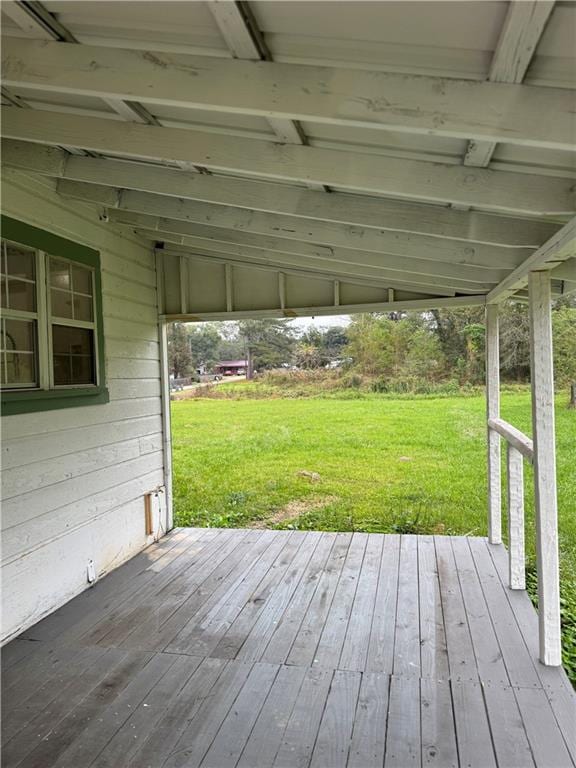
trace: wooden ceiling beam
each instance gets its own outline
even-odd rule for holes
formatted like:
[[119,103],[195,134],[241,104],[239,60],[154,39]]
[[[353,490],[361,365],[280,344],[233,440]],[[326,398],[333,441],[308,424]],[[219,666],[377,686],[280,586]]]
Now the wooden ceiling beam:
[[330,196],[282,184],[223,176],[188,173],[175,169],[118,160],[94,158],[75,158],[54,147],[26,142],[2,140],[2,163],[8,167],[68,180],[115,187],[239,208],[284,215],[307,221],[320,221],[366,228],[383,229],[459,241],[463,244],[479,243],[517,248],[537,248],[554,234],[562,225],[537,219],[520,219],[480,213],[476,211],[464,212],[433,205],[333,192]]
[[7,38],[3,44],[2,73],[5,85],[81,95],[218,111],[349,126],[376,128],[408,133],[484,140],[571,151],[574,147],[573,92],[567,89],[438,78],[259,61],[230,60],[221,58]]
[[[487,295],[487,303],[499,303],[513,295],[518,290],[526,285],[529,273],[533,271],[547,271],[552,270],[563,262],[576,257],[576,217],[575,217],[540,248],[527,259]],[[556,277],[555,271],[551,271],[551,277]]]
[[3,111],[2,135],[9,138],[54,145],[71,145],[84,149],[136,158],[191,163],[219,170],[304,183],[311,181],[353,190],[428,201],[457,203],[499,212],[524,215],[573,215],[575,191],[571,180],[445,165],[375,156],[359,152],[277,144],[195,131],[87,118],[51,112],[38,113],[32,122],[24,110],[6,106]]
[[288,252],[277,249],[248,246],[242,243],[225,240],[219,240],[193,235],[180,235],[169,231],[136,228],[136,232],[143,233],[150,239],[162,240],[170,242],[182,242],[200,252],[215,252],[249,260],[271,259],[298,267],[314,268],[321,271],[346,274],[350,276],[374,278],[380,281],[394,279],[401,282],[415,282],[425,285],[450,288],[460,292],[473,293],[487,293],[498,281],[491,272],[482,280],[477,277],[471,280],[465,270],[459,271],[451,265],[441,264],[417,260],[409,260],[383,254],[375,259],[373,255],[364,258],[357,252],[343,253],[339,250],[332,253],[325,253],[318,249],[316,253],[306,253]]
[[424,311],[440,308],[457,307],[484,306],[485,302],[485,296],[431,297],[426,298],[384,302],[380,303],[347,305],[341,304],[322,307],[287,307],[284,311],[280,309],[221,312],[203,312],[183,315],[179,314],[168,314],[164,317],[170,321],[199,322],[221,320],[248,319],[268,317],[275,318],[283,315],[287,317],[311,317],[339,314],[351,314],[371,312],[384,313],[403,310]]
[[235,229],[227,229],[150,216],[112,211],[107,212],[113,221],[148,230],[172,233],[202,240],[204,244],[226,244],[251,249],[295,254],[316,260],[334,260],[356,266],[365,266],[396,269],[417,274],[442,275],[475,283],[499,282],[512,270],[500,264],[498,268],[488,268],[441,259],[437,253],[432,259],[424,248],[421,252],[422,258],[405,256],[394,253],[380,252],[329,246],[303,241],[265,236]]
[[443,240],[405,233],[364,229],[326,222],[312,221],[183,200],[162,196],[66,181],[59,181],[56,189],[62,196],[96,204],[122,212],[125,221],[141,225],[145,218],[162,221],[162,228],[169,227],[180,234],[189,234],[191,225],[204,225],[216,234],[221,230],[228,230],[239,238],[249,232],[252,240],[264,235],[264,242],[285,242],[285,250],[289,249],[294,241],[334,252],[337,248],[347,253],[352,252],[395,255],[404,258],[449,263],[461,268],[513,269],[531,254],[531,250],[501,249],[482,245],[466,246],[456,241]]
[[[554,6],[556,0],[512,0],[509,4],[508,12],[493,58],[488,78],[489,82],[516,84],[522,83]],[[497,145],[495,141],[470,141],[464,160],[465,165],[479,167],[488,167]]]

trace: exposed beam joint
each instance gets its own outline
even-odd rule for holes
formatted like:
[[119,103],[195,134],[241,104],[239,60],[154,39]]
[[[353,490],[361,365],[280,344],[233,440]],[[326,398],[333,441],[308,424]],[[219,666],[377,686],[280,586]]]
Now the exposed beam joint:
[[[272,57],[248,3],[229,0],[212,0],[208,6],[234,58],[255,61],[272,61]],[[279,140],[285,143],[303,145],[307,143],[304,133],[298,121],[275,117],[268,117],[267,120]],[[324,190],[324,186],[311,183],[308,187],[319,190]]]
[[[8,14],[16,24],[30,33],[36,38],[74,44],[80,43],[71,32],[59,21],[57,17],[45,8],[41,2],[17,0],[10,0],[2,4],[2,10]],[[144,107],[135,101],[104,97],[103,101],[125,120],[159,126],[159,121]],[[75,152],[73,154],[83,154]]]
[[[509,4],[507,16],[494,54],[488,78],[489,82],[517,84],[522,83],[548,20],[554,7],[554,0],[512,0]],[[497,145],[494,141],[470,141],[464,161],[467,166],[485,167],[489,164]]]
[[575,217],[540,248],[536,251],[489,293],[487,297],[487,303],[498,303],[509,297],[520,288],[525,286],[530,272],[552,270],[560,262],[576,257],[576,217]]
[[18,26],[36,38],[47,40],[52,40],[71,43],[79,43],[73,34],[63,25],[59,22],[57,18],[46,9],[41,2],[10,0],[2,3],[2,12],[6,13]]
[[166,53],[6,38],[3,48],[3,77],[6,85],[75,94],[219,111],[397,131],[408,133],[492,141],[571,151],[574,145],[573,92],[566,89],[414,76],[346,69]]

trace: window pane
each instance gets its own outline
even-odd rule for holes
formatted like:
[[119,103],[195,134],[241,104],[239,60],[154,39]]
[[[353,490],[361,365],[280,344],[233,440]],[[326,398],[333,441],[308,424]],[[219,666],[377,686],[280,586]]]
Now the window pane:
[[92,355],[93,347],[92,341],[93,337],[93,331],[89,329],[85,329],[66,326],[53,325],[53,353],[72,355]]
[[52,332],[53,341],[54,381],[55,385],[96,384],[94,344],[94,335],[92,330],[72,327],[53,325]]
[[4,309],[7,305],[7,280],[3,275],[0,279],[0,306]]
[[34,352],[35,348],[35,322],[10,319],[6,319],[4,323],[4,332],[2,336],[2,348],[8,351],[29,352]]
[[72,294],[68,292],[52,289],[51,292],[51,314],[56,317],[69,318],[73,318],[72,309]]
[[8,243],[6,244],[7,260],[7,271],[10,276],[25,278],[31,280],[35,280],[35,252],[23,246]]
[[92,310],[93,299],[89,297],[85,297],[74,294],[74,319],[85,321],[92,321],[93,317]]
[[8,306],[12,309],[34,312],[36,310],[35,301],[35,287],[33,283],[25,282],[14,279],[9,279],[8,284]]
[[50,258],[50,282],[52,286],[65,290],[70,290],[71,285],[70,282],[70,265],[66,262],[61,261],[56,259]]
[[5,352],[6,365],[5,369],[2,373],[2,382],[10,384],[16,384],[32,386],[37,385],[35,367],[35,355],[32,353],[15,353]]
[[75,293],[82,293],[92,295],[92,273],[90,269],[74,265],[72,267],[73,289]]
[[94,362],[92,356],[77,356],[72,358],[72,375],[74,384],[91,384],[95,383],[94,368]]

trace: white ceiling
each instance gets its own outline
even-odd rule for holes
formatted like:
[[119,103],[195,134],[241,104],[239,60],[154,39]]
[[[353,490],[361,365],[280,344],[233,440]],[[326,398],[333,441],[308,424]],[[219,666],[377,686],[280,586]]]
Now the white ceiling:
[[[335,2],[283,2],[252,0],[249,8],[271,61],[480,81],[488,79],[511,4],[502,0],[369,2],[346,0]],[[78,43],[101,47],[138,49],[232,59],[231,48],[216,20],[215,5],[222,7],[225,3],[155,1],[143,2],[46,1],[43,6]],[[303,120],[300,124],[304,142],[312,148],[329,150],[453,167],[462,166],[470,143],[467,139]],[[523,82],[548,88],[576,89],[576,2],[556,2],[534,51]],[[258,115],[147,103],[144,98],[140,103],[153,123],[167,128],[188,129],[211,134],[252,139],[267,145],[279,141],[278,126]],[[520,173],[560,180],[575,178],[576,152],[531,147],[505,142],[496,144],[488,168],[498,174]],[[113,104],[95,96],[17,85],[9,87],[8,103],[20,100],[33,109],[117,121],[128,119]],[[8,10],[15,3],[2,2],[2,32],[10,37],[55,39]],[[242,171],[221,171],[214,167],[211,172],[218,176],[242,177]],[[305,188],[305,184],[278,178],[275,183]],[[194,173],[203,168],[186,164],[182,173]],[[334,186],[332,192],[352,192],[351,188]],[[568,217],[555,217],[557,229]],[[183,167],[181,163],[166,161],[170,167]],[[109,157],[111,152],[89,153]],[[413,200],[428,199],[415,193]],[[251,179],[259,178],[258,172],[249,174]]]

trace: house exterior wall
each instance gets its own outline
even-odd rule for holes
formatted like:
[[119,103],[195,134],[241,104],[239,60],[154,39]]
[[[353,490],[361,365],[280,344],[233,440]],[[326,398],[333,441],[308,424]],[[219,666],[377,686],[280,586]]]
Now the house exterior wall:
[[[157,313],[155,257],[144,241],[99,220],[94,209],[59,199],[50,181],[9,171],[4,173],[2,213],[100,251],[102,275],[106,377],[110,403],[2,417],[2,641],[9,640],[89,586],[86,567],[92,559],[98,577],[111,570],[152,542],[154,536],[145,536],[144,494],[164,484],[164,467],[159,336]],[[155,537],[160,534],[160,510],[156,510]]]

